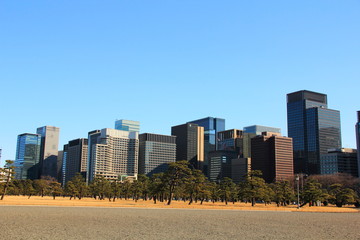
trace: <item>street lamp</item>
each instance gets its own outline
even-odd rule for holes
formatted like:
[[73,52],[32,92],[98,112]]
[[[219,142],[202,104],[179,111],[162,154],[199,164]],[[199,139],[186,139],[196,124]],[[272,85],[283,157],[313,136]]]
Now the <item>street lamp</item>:
[[300,208],[299,195],[299,181],[300,179],[298,173],[295,179],[297,182],[297,208],[299,209]]

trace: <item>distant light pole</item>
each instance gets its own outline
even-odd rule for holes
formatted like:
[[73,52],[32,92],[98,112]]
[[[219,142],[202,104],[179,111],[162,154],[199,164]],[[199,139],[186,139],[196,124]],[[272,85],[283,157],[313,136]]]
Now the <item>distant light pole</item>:
[[299,209],[300,208],[299,195],[299,183],[300,179],[298,173],[295,179],[297,182],[297,208]]

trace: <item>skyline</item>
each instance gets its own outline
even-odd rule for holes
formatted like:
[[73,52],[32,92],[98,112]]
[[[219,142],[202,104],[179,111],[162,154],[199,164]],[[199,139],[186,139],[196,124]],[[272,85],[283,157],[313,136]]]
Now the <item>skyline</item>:
[[88,132],[96,129],[113,128],[116,119],[140,121],[140,132],[170,135],[171,127],[209,116],[226,119],[226,129],[238,129],[255,124],[281,128],[282,135],[287,136],[286,108],[286,94],[301,90],[307,90],[327,94],[329,109],[340,110],[343,147],[356,148],[355,127],[360,98],[358,93],[360,88],[360,33],[357,29],[360,23],[360,5],[358,1],[339,2],[322,0],[315,2],[290,3],[286,1],[257,1],[249,2],[227,1],[221,4],[214,1],[149,2],[141,1],[126,2],[108,1],[104,3],[89,1],[65,1],[61,3],[44,1],[17,3],[13,1],[3,1],[0,5],[0,25],[3,35],[0,39],[0,70],[2,114],[0,144],[2,149],[1,167],[6,160],[15,158],[17,135],[24,133],[35,133],[38,127],[47,125],[60,127],[59,151],[70,140],[87,137]]

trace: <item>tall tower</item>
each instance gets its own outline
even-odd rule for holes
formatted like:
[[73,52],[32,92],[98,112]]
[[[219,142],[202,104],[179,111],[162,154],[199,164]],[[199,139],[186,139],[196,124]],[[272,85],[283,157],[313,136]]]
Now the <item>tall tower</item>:
[[175,162],[176,160],[176,137],[174,136],[163,135],[147,133],[139,134],[139,174],[145,174],[150,176],[156,173],[160,173],[166,171],[168,167],[168,163]]
[[198,169],[202,169],[204,160],[204,128],[192,123],[189,123],[181,125],[171,127],[171,135],[176,136],[176,160],[178,161],[182,160],[186,160],[190,162],[194,167]]
[[210,117],[206,117],[206,118],[196,120],[188,122],[189,123],[194,123],[198,125],[199,126],[204,127],[204,165],[203,170],[206,175],[208,173],[208,169],[209,153],[218,149],[217,146],[218,145],[217,140],[217,133],[221,131],[225,131],[225,119],[219,118]]
[[270,133],[264,132],[261,136],[259,135],[251,139],[251,152],[252,150],[251,166],[252,170],[261,170],[263,174],[265,181],[270,183],[274,181],[283,180],[287,179],[293,175],[293,158],[292,139],[287,137],[283,137],[276,133]]
[[295,173],[320,174],[320,156],[323,154],[327,154],[327,150],[331,148],[341,148],[340,112],[336,110],[328,109],[327,102],[327,95],[305,90],[295,92],[293,93],[287,94],[287,110],[288,132],[288,136],[293,138],[294,164],[294,169]]
[[62,159],[66,160],[64,165],[62,165],[66,168],[62,171],[63,173],[65,178],[63,182],[65,183],[71,180],[76,174],[77,173],[81,173],[84,178],[86,178],[87,165],[88,149],[88,139],[84,138],[80,138],[68,142],[68,144],[64,145],[64,158]]
[[40,156],[41,136],[37,134],[25,133],[18,135],[17,141],[17,147],[15,161],[15,178],[20,180],[31,179],[39,179],[39,166]]
[[60,131],[58,127],[50,126],[45,126],[37,128],[37,132],[41,137],[40,165],[41,169],[40,174],[42,176],[49,176],[55,178],[57,178],[58,172],[57,165],[58,155],[59,135],[59,131]]
[[358,168],[358,177],[360,177],[360,111],[357,111],[357,115],[358,119],[355,127],[356,129],[356,134],[357,148],[357,152]]
[[88,170],[87,176],[88,182],[92,181],[97,176],[102,176],[108,179],[114,179],[114,180],[130,176],[136,178],[138,173],[138,154],[139,144],[138,133],[106,128],[100,131],[100,135],[96,130],[90,136],[89,132],[89,143]]

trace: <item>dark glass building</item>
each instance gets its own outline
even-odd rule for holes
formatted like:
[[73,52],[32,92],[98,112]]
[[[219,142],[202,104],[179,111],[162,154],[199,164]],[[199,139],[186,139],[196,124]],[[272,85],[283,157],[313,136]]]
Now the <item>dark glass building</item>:
[[225,119],[219,118],[210,117],[206,117],[206,118],[196,120],[188,122],[189,123],[194,123],[202,127],[204,127],[204,165],[203,170],[206,175],[208,172],[208,154],[209,152],[217,150],[217,133],[223,131],[225,131]]
[[322,154],[321,157],[320,162],[320,166],[321,174],[327,174],[346,173],[351,175],[355,177],[359,177],[358,176],[357,151],[354,149],[343,148],[341,149],[329,149],[328,153],[326,154]]
[[181,125],[171,127],[171,135],[176,137],[176,161],[185,160],[189,161],[196,169],[202,169],[204,160],[204,128],[197,125],[193,123],[188,123]]
[[41,140],[41,136],[37,134],[26,133],[18,135],[17,144],[17,148],[15,160],[15,178],[20,180],[31,179],[39,179],[40,152]]
[[215,181],[219,181],[225,177],[232,178],[232,160],[237,158],[237,154],[235,151],[217,150],[218,151],[213,151],[208,153],[209,159],[209,163],[208,167],[209,171],[208,176],[209,180],[215,182]]
[[327,153],[327,150],[331,148],[341,148],[340,112],[336,110],[327,109],[327,96],[324,94],[304,90],[296,92],[287,95],[287,110],[288,132],[288,136],[293,139],[294,163],[294,169],[295,173],[320,174],[320,155]]
[[360,111],[358,111],[357,114],[358,119],[355,127],[356,129],[356,133],[357,149],[357,153],[358,169],[358,175],[360,178]]
[[81,173],[85,180],[86,178],[87,167],[88,149],[88,139],[84,138],[80,138],[68,142],[68,144],[64,145],[63,156],[63,161],[65,161],[65,165],[63,162],[63,167],[65,167],[65,170],[61,172],[63,172],[64,184],[72,179],[76,174],[77,173]]
[[144,133],[139,135],[139,174],[144,174],[150,176],[156,173],[160,173],[166,171],[168,167],[168,163],[176,161],[176,136],[159,135],[157,134]]

